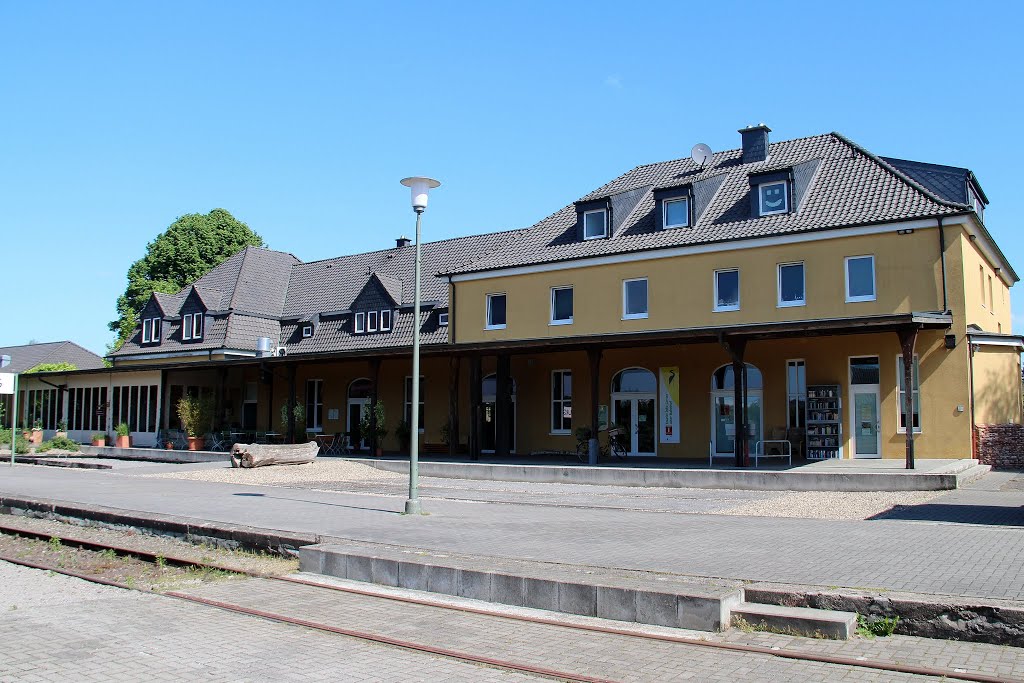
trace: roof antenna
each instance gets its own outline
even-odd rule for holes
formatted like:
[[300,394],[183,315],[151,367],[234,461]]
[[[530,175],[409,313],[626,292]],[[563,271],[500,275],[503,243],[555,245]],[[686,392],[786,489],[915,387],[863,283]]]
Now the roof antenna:
[[699,166],[699,170],[703,170],[705,163],[709,160],[712,155],[712,150],[707,144],[699,143],[694,145],[691,151],[691,159]]

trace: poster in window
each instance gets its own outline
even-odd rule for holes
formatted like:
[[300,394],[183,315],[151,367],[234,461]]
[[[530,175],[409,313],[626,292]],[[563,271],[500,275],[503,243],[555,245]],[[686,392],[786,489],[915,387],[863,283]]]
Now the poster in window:
[[677,366],[659,368],[659,373],[661,392],[661,408],[662,412],[660,438],[661,443],[680,443],[679,424],[679,380],[680,374]]

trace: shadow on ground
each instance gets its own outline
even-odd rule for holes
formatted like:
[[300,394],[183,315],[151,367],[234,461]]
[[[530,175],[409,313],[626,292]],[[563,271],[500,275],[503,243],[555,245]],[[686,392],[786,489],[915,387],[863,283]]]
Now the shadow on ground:
[[868,518],[868,520],[888,520],[923,521],[1002,526],[1024,526],[1024,506],[1007,506],[937,503],[926,503],[921,505],[907,506],[897,506],[887,511]]

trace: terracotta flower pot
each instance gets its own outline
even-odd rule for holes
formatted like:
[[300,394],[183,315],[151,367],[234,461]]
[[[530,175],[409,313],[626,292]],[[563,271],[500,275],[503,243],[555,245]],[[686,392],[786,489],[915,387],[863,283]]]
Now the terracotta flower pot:
[[93,446],[104,447],[106,444],[106,440],[105,438],[102,438],[98,439],[92,439],[91,444]]
[[189,436],[191,437],[187,437],[188,443],[188,451],[199,451],[204,450],[205,446],[205,437],[193,437]]
[[41,444],[43,439],[43,431],[40,429],[32,429],[28,441],[33,444]]
[[168,450],[173,450],[173,442],[169,441],[168,440],[165,444],[165,449]]
[[116,438],[116,448],[131,448],[131,440],[130,435],[122,436],[118,435]]

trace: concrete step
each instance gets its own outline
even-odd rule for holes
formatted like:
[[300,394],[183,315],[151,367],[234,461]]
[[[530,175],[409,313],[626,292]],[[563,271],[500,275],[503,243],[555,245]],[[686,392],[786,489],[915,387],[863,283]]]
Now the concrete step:
[[991,471],[991,466],[984,464],[976,464],[956,473],[957,488],[961,488],[980,478]]
[[754,629],[803,636],[846,640],[853,635],[857,626],[857,614],[853,612],[844,612],[801,607],[793,607],[744,602],[734,605],[731,611],[731,625],[740,627],[745,623]]
[[742,589],[739,582],[692,579],[639,572],[488,557],[446,554],[394,546],[351,543],[335,544],[327,543],[302,547],[299,552],[301,570],[335,577],[469,598],[508,605],[631,622],[717,632],[729,627],[731,609],[742,601]]

